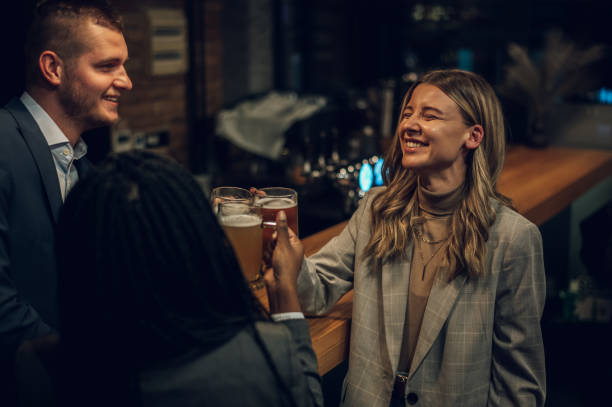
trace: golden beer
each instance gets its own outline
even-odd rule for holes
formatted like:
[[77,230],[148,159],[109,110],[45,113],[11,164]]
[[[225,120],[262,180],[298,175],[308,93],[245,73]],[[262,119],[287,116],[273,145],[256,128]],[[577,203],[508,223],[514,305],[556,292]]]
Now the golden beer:
[[235,252],[242,271],[246,279],[253,288],[259,288],[261,285],[261,276],[260,271],[262,260],[262,219],[260,214],[256,212],[257,208],[245,205],[227,203],[229,204],[219,204],[219,220]]

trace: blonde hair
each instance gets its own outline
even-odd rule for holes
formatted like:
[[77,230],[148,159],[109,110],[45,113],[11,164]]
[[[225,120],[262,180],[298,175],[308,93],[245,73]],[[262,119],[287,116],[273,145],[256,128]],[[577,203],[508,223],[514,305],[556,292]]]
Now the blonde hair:
[[505,151],[505,126],[500,103],[491,86],[479,74],[454,69],[433,71],[426,74],[407,91],[402,102],[395,139],[385,157],[382,171],[387,188],[372,201],[371,238],[364,251],[365,255],[381,262],[385,259],[392,259],[403,256],[412,238],[410,219],[416,209],[417,175],[409,169],[402,167],[402,152],[400,143],[399,124],[402,118],[402,113],[414,90],[419,84],[424,83],[436,86],[455,102],[466,126],[479,124],[483,127],[484,135],[482,142],[475,150],[471,150],[465,158],[467,169],[462,198],[452,216],[449,240],[446,247],[444,261],[449,267],[451,279],[464,272],[473,278],[484,274],[487,251],[488,230],[495,220],[495,210],[491,205],[492,198],[511,208],[510,200],[497,192],[496,183],[503,166]]

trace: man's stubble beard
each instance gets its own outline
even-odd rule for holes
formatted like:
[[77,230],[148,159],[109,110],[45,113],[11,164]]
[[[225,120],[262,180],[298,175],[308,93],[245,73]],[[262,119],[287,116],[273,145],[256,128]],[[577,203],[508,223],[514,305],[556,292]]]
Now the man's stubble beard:
[[101,96],[100,94],[93,98],[83,93],[78,85],[78,80],[75,80],[69,67],[65,72],[65,84],[58,89],[59,97],[60,102],[65,113],[75,122],[83,126],[87,130],[112,125],[113,123],[95,115]]

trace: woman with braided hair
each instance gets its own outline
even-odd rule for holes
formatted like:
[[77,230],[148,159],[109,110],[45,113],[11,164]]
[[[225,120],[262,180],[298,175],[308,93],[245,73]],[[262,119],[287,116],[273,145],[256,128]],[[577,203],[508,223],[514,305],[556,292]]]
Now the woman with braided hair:
[[302,306],[308,312],[323,313],[348,291],[354,288],[348,371],[342,388],[342,401],[345,406],[381,407],[412,405],[433,406],[542,406],[545,399],[545,366],[540,321],[546,296],[541,237],[537,227],[512,209],[509,200],[497,192],[496,183],[503,166],[505,151],[505,130],[500,104],[491,86],[477,74],[459,70],[438,70],[426,74],[407,91],[402,104],[395,137],[383,164],[384,187],[374,188],[366,194],[344,230],[317,253],[303,261],[299,274],[287,279],[295,281]]
[[[243,277],[235,256],[204,195],[194,178],[176,163],[147,152],[131,152],[111,156],[90,176],[80,181],[69,194],[60,216],[57,240],[63,371],[59,385],[61,405],[222,406],[321,406],[322,397],[316,361],[305,319],[273,323],[253,295]],[[288,292],[268,274],[270,296],[284,300],[274,302],[272,312],[296,311],[297,296]],[[288,266],[283,260],[283,249],[289,247],[286,223],[281,214],[278,220],[278,241],[274,264],[280,270]]]

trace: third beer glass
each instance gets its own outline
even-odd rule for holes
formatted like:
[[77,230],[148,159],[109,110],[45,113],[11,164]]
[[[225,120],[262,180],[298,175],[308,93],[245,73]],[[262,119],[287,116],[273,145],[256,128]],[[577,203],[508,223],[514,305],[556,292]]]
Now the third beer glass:
[[[297,192],[291,188],[273,187],[267,187],[259,190],[263,193],[255,195],[255,204],[261,208],[264,225],[275,225],[276,215],[281,209],[286,213],[288,226],[298,235],[298,201]],[[269,250],[274,229],[269,227],[264,227],[263,232],[263,250]]]

